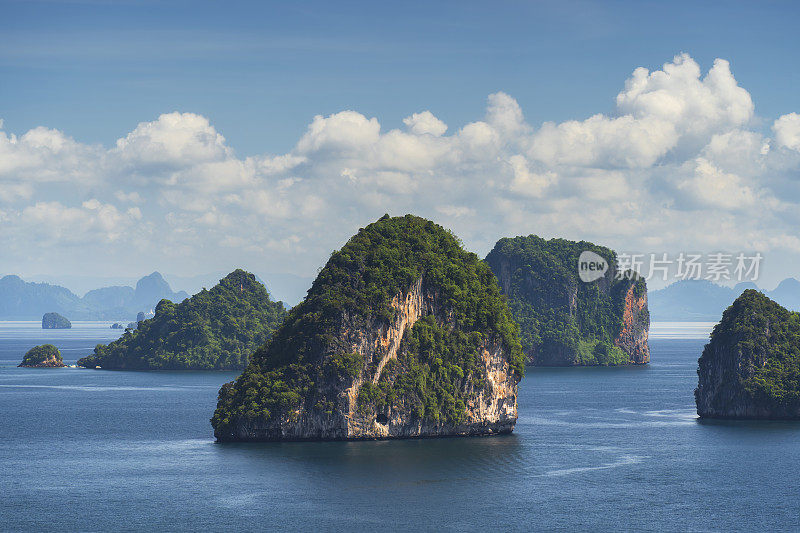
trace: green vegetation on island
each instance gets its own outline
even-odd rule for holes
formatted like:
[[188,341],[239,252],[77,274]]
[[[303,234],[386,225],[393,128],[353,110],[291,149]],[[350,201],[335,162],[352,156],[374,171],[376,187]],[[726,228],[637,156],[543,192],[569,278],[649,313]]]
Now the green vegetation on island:
[[698,387],[695,391],[698,414],[702,417],[743,418],[800,418],[800,313],[789,311],[760,292],[750,289],[743,292],[723,314],[720,322],[715,326],[698,362]]
[[[613,250],[584,241],[576,242],[563,239],[547,240],[534,235],[500,239],[485,259],[497,277],[514,317],[519,324],[523,349],[529,362],[545,366],[580,365],[617,365],[649,362],[647,342],[649,319],[646,303],[646,284],[642,278],[629,272],[617,279],[617,258]],[[583,251],[593,252],[604,258],[609,267],[604,276],[593,282],[582,282],[579,277],[578,260]]]
[[281,322],[286,312],[282,302],[272,302],[264,286],[256,280],[254,275],[241,270],[235,270],[210,290],[205,289],[177,305],[165,299],[156,306],[155,317],[130,325],[119,339],[107,345],[97,345],[93,354],[79,360],[77,365],[90,368],[151,370],[237,370],[245,367],[252,352],[266,341]]
[[[489,387],[486,368],[480,354],[489,345],[499,346],[514,390],[525,369],[517,326],[510,314],[490,269],[475,254],[464,251],[458,238],[433,222],[410,215],[392,218],[387,215],[355,234],[340,251],[334,252],[314,282],[306,299],[292,310],[270,341],[253,355],[248,367],[236,381],[223,386],[212,421],[218,440],[240,439],[249,425],[270,427],[279,432],[262,438],[286,438],[276,427],[315,417],[348,426],[339,433],[336,428],[306,435],[292,432],[298,428],[285,429],[292,438],[352,438],[354,422],[344,420],[371,414],[364,426],[371,428],[371,420],[383,421],[410,416],[421,424],[458,424],[465,419],[468,404],[478,392]],[[378,361],[384,354],[371,339],[388,328],[400,327],[409,311],[401,305],[416,286],[421,295],[419,318],[409,331],[402,330],[396,358],[391,358],[381,370]],[[358,391],[356,413],[348,413],[340,392],[352,384]],[[514,395],[514,417],[516,421],[516,400]]]
[[45,313],[42,318],[42,329],[70,329],[72,326],[71,322],[65,317],[59,314],[54,312]]
[[67,366],[63,362],[60,352],[57,347],[51,344],[45,344],[34,347],[27,351],[23,358],[22,362],[17,366],[21,367],[42,368],[54,368]]

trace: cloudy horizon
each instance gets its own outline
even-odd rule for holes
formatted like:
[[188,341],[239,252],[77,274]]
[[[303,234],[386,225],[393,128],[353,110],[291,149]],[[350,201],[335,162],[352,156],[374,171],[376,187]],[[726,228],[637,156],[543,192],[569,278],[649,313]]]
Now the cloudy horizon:
[[[800,112],[791,98],[776,99],[749,70],[748,80],[759,87],[769,114],[761,114],[759,96],[737,78],[737,56],[709,53],[707,42],[696,51],[672,44],[671,53],[649,51],[646,61],[630,61],[624,76],[588,69],[581,86],[560,100],[533,102],[517,80],[491,82],[494,89],[461,105],[455,115],[438,96],[401,114],[386,95],[382,107],[363,97],[364,105],[312,101],[303,103],[304,95],[286,96],[286,106],[303,106],[279,126],[264,124],[264,142],[252,135],[243,143],[242,132],[253,128],[205,105],[163,103],[157,113],[125,111],[125,116],[87,115],[86,122],[103,123],[104,136],[88,135],[78,114],[61,127],[50,127],[47,119],[20,129],[4,118],[20,116],[13,103],[23,97],[5,88],[6,106],[0,108],[0,238],[3,244],[0,272],[29,278],[84,276],[135,278],[156,270],[185,278],[240,267],[259,273],[274,272],[309,277],[358,229],[384,215],[416,214],[433,220],[460,236],[467,248],[483,257],[499,238],[526,234],[589,240],[625,253],[763,253],[761,285],[769,289],[785,277],[800,276],[800,239],[797,234],[800,193]],[[0,63],[10,73],[13,56],[45,61],[71,54],[98,55],[76,41],[58,52],[57,47],[13,47],[0,53]],[[581,114],[559,112],[561,120],[537,120],[550,105],[571,108]],[[327,45],[317,41],[270,46],[322,50]],[[777,72],[768,84],[781,94],[792,92]],[[125,93],[136,110],[136,85]],[[164,49],[166,54],[189,54],[190,48]],[[364,47],[346,48],[347,53],[362,53]],[[154,43],[142,53],[156,53]]]

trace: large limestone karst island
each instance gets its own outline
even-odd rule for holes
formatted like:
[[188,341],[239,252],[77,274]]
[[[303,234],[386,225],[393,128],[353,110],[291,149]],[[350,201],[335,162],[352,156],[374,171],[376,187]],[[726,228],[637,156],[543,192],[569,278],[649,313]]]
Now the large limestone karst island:
[[[506,296],[513,315],[519,324],[524,353],[529,364],[544,366],[607,365],[643,364],[649,362],[647,290],[645,280],[629,271],[618,279],[616,254],[610,249],[584,241],[578,242],[561,239],[548,240],[532,235],[526,237],[502,238],[485,259],[498,279],[501,289]],[[582,252],[593,252],[605,260],[608,268],[599,279],[587,283],[579,278],[578,262]]]
[[787,310],[760,292],[750,289],[743,292],[723,314],[699,360],[698,371],[699,380],[695,395],[698,416],[703,418],[766,419],[800,419],[800,314]]
[[89,368],[140,370],[242,370],[247,364],[249,355],[266,341],[286,314],[283,304],[271,300],[266,289],[253,275],[242,270],[237,270],[228,275],[209,291],[205,289],[177,305],[165,299],[159,302],[153,318],[139,322],[136,329],[128,328],[119,339],[107,345],[97,345],[93,354],[78,360],[78,366]]
[[413,216],[390,218],[386,216],[360,231],[331,256],[302,303],[294,308],[269,342],[252,356],[249,365],[237,380],[222,387],[212,423],[218,441],[330,440],[482,435],[512,432],[517,417],[516,388],[525,368],[518,333],[491,270],[474,254],[465,252],[452,234],[430,221]]
[[37,368],[58,368],[65,367],[62,357],[58,348],[51,344],[45,344],[34,347],[27,351],[18,367]]

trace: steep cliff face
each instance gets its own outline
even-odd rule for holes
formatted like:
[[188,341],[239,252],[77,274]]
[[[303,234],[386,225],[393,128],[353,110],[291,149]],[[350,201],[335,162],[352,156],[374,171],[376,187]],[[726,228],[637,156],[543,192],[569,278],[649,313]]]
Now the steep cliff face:
[[249,366],[236,382],[223,386],[212,423],[218,440],[335,440],[500,434],[512,431],[517,417],[516,393],[522,370],[522,355],[517,332],[491,273],[474,255],[463,251],[451,235],[432,223],[416,217],[385,218],[360,231],[342,250],[334,254],[315,282],[306,300],[293,310],[272,341],[254,355]]
[[[520,325],[523,348],[528,362],[540,366],[602,365],[644,364],[649,362],[648,330],[650,322],[645,281],[629,272],[621,276],[617,275],[616,254],[611,250],[584,241],[576,242],[559,239],[547,240],[532,236],[499,240],[486,259],[507,298],[514,317]],[[609,267],[602,276],[592,282],[584,282],[579,278],[578,261],[583,251],[590,251],[605,259]]]
[[800,418],[800,318],[799,314],[788,311],[761,293],[751,289],[746,291],[725,311],[719,324],[715,327],[698,363],[698,386],[695,393],[698,416],[706,418],[738,418],[791,419]]
[[648,363],[650,355],[649,351],[648,338],[650,319],[648,310],[647,295],[647,290],[638,291],[635,283],[631,281],[625,293],[622,322],[619,332],[614,340],[614,344],[630,356],[630,362],[636,364]]

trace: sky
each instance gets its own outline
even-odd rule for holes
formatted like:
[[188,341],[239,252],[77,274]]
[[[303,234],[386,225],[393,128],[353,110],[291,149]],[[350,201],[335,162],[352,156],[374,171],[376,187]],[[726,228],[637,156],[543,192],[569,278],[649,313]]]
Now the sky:
[[800,276],[800,143],[799,4],[795,2],[262,2],[0,1],[0,275],[138,277],[154,270],[186,277],[236,268],[311,277],[354,232],[386,213],[423,215],[453,230],[468,248],[483,257],[500,237],[528,234],[590,240],[623,252],[677,256],[680,252],[764,254],[759,284],[769,289],[786,276]]

